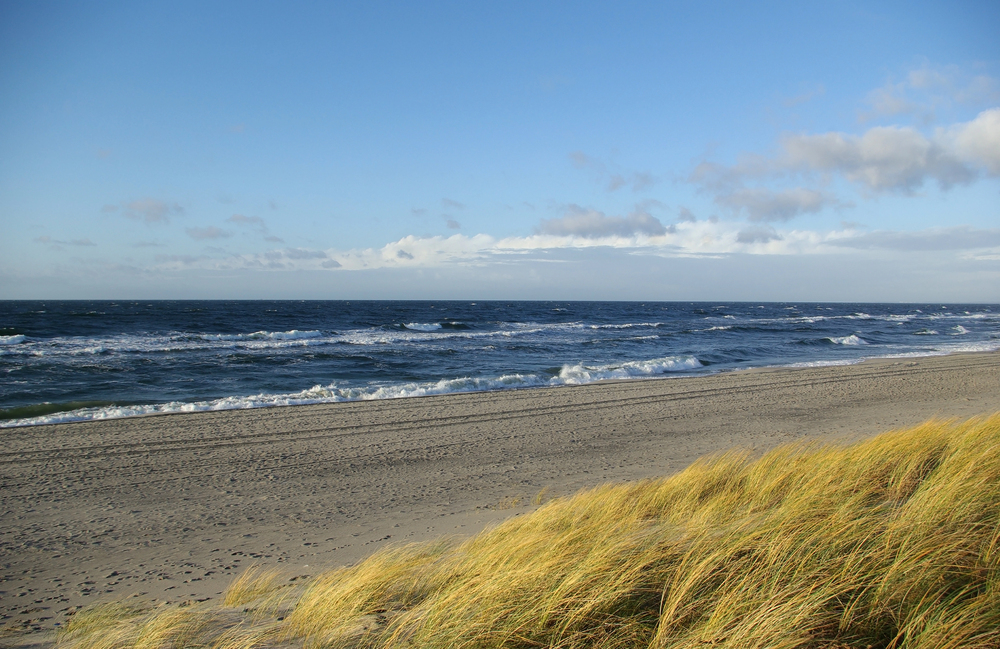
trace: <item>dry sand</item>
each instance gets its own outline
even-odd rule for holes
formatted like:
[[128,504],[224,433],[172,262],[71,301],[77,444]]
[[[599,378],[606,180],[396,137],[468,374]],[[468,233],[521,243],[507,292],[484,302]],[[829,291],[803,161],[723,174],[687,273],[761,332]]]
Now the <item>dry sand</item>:
[[1000,352],[917,359],[875,360],[852,366],[742,371],[710,376],[382,401],[161,416],[1,430],[0,477],[0,613],[7,628],[0,644],[47,643],[54,637],[48,632],[78,606],[134,595],[169,603],[218,597],[236,573],[254,563],[282,565],[292,575],[312,575],[325,568],[354,562],[387,544],[476,532],[492,522],[531,510],[530,500],[542,490],[564,495],[583,487],[673,473],[704,454],[737,446],[762,450],[796,439],[853,439],[937,417],[963,417],[1000,410]]

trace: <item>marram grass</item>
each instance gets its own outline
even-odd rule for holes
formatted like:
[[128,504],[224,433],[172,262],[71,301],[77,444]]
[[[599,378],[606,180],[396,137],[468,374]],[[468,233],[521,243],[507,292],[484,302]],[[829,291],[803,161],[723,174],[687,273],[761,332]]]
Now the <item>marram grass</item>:
[[959,423],[933,422],[845,447],[802,444],[781,447],[754,461],[743,451],[706,458],[670,478],[600,487],[553,501],[464,542],[414,545],[385,550],[352,567],[331,571],[297,587],[269,572],[248,573],[233,583],[222,604],[139,612],[120,603],[79,613],[63,632],[59,643],[66,649],[204,647],[210,649],[380,647],[551,647],[792,648],[899,648],[1000,647],[1000,414]]

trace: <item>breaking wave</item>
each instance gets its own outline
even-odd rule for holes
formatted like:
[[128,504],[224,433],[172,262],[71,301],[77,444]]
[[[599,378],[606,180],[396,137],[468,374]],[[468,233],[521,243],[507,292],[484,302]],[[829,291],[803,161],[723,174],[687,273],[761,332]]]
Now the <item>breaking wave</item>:
[[841,337],[830,337],[824,338],[834,344],[854,346],[855,345],[867,345],[868,343],[857,335],[851,334],[852,335]]

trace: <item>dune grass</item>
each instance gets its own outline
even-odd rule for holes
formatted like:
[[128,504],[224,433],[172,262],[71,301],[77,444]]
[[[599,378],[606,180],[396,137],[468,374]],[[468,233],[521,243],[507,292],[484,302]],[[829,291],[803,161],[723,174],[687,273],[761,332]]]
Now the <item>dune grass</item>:
[[64,631],[59,644],[68,649],[201,646],[222,649],[283,646],[326,647],[560,647],[904,648],[1000,647],[1000,414],[962,422],[933,422],[845,447],[800,444],[781,447],[755,460],[743,451],[704,458],[671,478],[604,486],[552,501],[459,544],[445,542],[390,548],[354,566],[323,573],[303,586],[283,586],[273,572],[246,574],[233,584],[221,605],[137,612],[81,614]]

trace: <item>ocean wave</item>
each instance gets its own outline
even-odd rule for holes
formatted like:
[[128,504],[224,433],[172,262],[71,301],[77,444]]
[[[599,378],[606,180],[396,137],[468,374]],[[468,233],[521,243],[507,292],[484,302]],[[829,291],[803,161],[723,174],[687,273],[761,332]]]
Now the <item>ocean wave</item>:
[[443,321],[445,322],[421,323],[414,322],[400,325],[407,330],[425,332],[429,332],[445,330],[470,330],[470,326],[458,321]]
[[692,355],[594,366],[578,365],[564,365],[555,376],[533,373],[512,373],[494,377],[461,377],[430,382],[387,383],[358,386],[319,385],[294,393],[234,396],[211,400],[188,402],[176,401],[158,404],[91,407],[59,412],[31,418],[0,421],[0,428],[99,420],[148,415],[259,408],[268,407],[401,398],[471,392],[482,392],[537,387],[584,384],[607,380],[648,378],[666,373],[697,369],[704,366]]
[[954,332],[956,332],[951,335],[961,335],[968,334],[969,332],[966,328],[960,325],[956,325],[958,326],[953,327]]
[[564,365],[557,378],[559,383],[570,385],[574,385],[612,379],[620,379],[643,378],[673,372],[697,369],[704,366],[695,356],[673,356],[663,358],[597,366],[575,365]]
[[14,335],[0,335],[0,345],[5,346],[12,345],[16,345],[25,342],[26,338],[24,334],[16,334]]
[[938,335],[937,331],[932,329],[924,328],[912,333],[914,335]]
[[824,338],[834,344],[853,346],[858,345],[866,345],[869,343],[856,335],[852,334],[848,336],[838,337],[830,337]]

